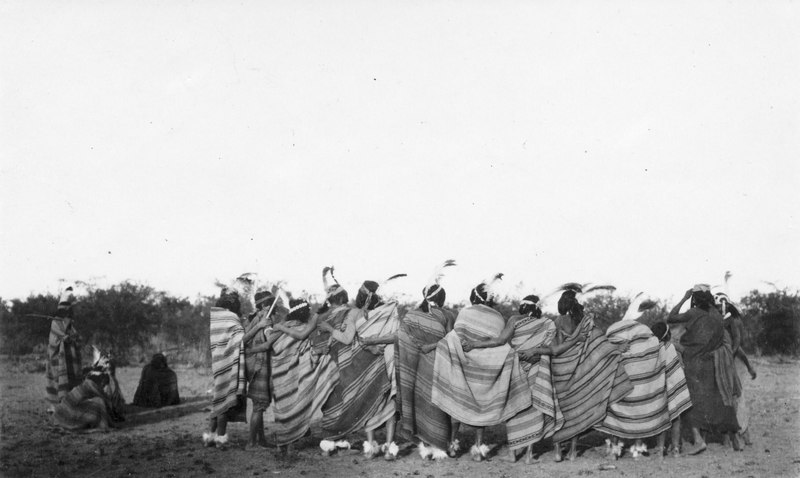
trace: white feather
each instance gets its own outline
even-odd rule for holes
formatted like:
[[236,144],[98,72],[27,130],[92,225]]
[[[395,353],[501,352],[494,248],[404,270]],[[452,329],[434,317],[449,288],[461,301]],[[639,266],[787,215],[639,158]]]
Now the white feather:
[[323,452],[328,452],[328,453],[336,449],[335,442],[334,442],[330,440],[322,440],[319,445]]
[[431,276],[428,280],[426,286],[429,287],[433,285],[438,285],[444,276],[444,269],[447,267],[456,266],[456,260],[450,259],[444,262],[436,267],[433,272]]
[[646,298],[643,292],[639,292],[634,298],[631,302],[623,316],[621,321],[631,321],[636,320],[642,316],[644,312],[639,310],[640,305],[643,303]]

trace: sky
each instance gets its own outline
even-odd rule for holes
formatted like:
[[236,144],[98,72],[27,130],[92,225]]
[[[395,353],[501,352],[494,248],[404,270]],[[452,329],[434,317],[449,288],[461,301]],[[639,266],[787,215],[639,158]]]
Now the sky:
[[464,300],[474,285],[497,272],[505,272],[504,287],[512,294],[545,293],[567,281],[612,283],[623,296],[640,291],[670,301],[696,283],[721,284],[724,271],[732,271],[731,294],[736,298],[755,288],[800,287],[800,198],[800,3],[795,1],[496,1],[217,2],[213,1],[20,1],[0,1],[0,297],[7,299],[58,290],[67,281],[88,281],[104,287],[128,279],[186,297],[216,293],[215,279],[226,282],[244,272],[255,272],[265,280],[285,280],[290,290],[319,292],[321,267],[335,264],[337,278],[348,287],[406,272],[394,286],[406,294],[418,294],[436,265],[449,258],[459,261],[443,281],[451,301]]

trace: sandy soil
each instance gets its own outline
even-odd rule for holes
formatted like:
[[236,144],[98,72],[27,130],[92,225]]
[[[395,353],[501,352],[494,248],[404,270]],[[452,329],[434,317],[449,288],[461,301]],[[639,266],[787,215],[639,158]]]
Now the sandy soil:
[[[421,460],[412,444],[402,444],[400,460],[389,463],[382,459],[366,460],[355,450],[327,458],[320,456],[316,438],[303,440],[296,456],[288,458],[276,455],[275,448],[254,452],[244,451],[248,427],[241,422],[230,426],[231,447],[224,450],[202,447],[200,436],[206,424],[209,401],[207,394],[211,381],[207,370],[177,369],[184,404],[159,410],[131,408],[124,423],[110,433],[67,433],[53,426],[43,401],[44,373],[26,373],[23,367],[4,361],[0,366],[0,390],[2,401],[0,428],[0,472],[1,476],[48,477],[84,477],[153,476],[176,477],[216,475],[221,476],[388,476],[434,477],[445,476],[492,476],[496,478],[535,475],[553,477],[584,476],[609,477],[652,477],[669,476],[692,477],[741,477],[800,476],[800,373],[800,361],[756,360],[759,378],[745,383],[751,414],[751,435],[754,443],[741,453],[712,442],[707,451],[699,456],[660,459],[646,457],[635,460],[627,456],[616,462],[608,462],[603,455],[602,437],[593,433],[581,438],[581,456],[574,462],[553,463],[551,448],[544,446],[539,450],[541,464],[507,463],[501,457],[505,455],[503,426],[493,427],[487,435],[496,455],[484,463],[472,463],[468,455],[438,463]],[[123,367],[117,373],[127,399],[132,399],[140,369]],[[468,428],[462,431],[462,443],[470,445],[474,433]],[[361,444],[364,436],[353,435],[350,443]],[[267,415],[267,435],[275,427]]]

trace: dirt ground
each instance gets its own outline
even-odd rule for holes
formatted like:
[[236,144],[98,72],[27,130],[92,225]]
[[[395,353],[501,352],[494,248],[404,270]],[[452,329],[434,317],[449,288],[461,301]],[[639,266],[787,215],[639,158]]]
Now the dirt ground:
[[[12,477],[85,477],[162,476],[166,477],[213,476],[304,476],[308,477],[371,476],[391,477],[490,476],[497,478],[534,475],[553,477],[584,476],[607,477],[749,477],[800,476],[800,362],[766,358],[755,361],[759,378],[744,383],[751,412],[751,435],[754,444],[740,453],[712,442],[706,452],[697,456],[659,459],[646,457],[635,460],[627,455],[615,463],[605,460],[602,438],[594,432],[582,438],[580,456],[573,462],[553,463],[551,447],[545,446],[538,450],[540,464],[509,463],[500,458],[505,455],[503,426],[493,427],[487,434],[495,456],[483,463],[473,463],[467,454],[440,463],[420,460],[412,443],[401,444],[401,456],[396,462],[386,462],[381,458],[366,461],[356,449],[327,458],[320,456],[317,439],[310,437],[302,441],[296,456],[289,458],[276,455],[274,447],[256,452],[244,451],[248,425],[240,423],[230,425],[231,446],[224,450],[202,447],[200,436],[207,422],[211,378],[207,370],[177,368],[183,404],[159,410],[129,408],[125,422],[109,433],[67,433],[53,426],[43,401],[44,373],[28,373],[22,367],[7,360],[0,364],[0,396],[2,400],[0,419],[0,475]],[[121,368],[117,373],[126,399],[131,400],[138,381],[140,368]],[[474,431],[467,428],[462,431],[461,442],[470,446]],[[354,435],[348,439],[359,448],[364,436]],[[268,412],[266,426],[268,438],[274,425]]]

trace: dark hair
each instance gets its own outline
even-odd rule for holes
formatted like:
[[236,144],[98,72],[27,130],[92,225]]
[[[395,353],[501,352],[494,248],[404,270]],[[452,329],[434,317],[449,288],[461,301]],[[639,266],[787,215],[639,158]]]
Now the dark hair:
[[[379,285],[377,282],[366,280],[359,289],[355,301],[355,306],[360,309],[366,305],[369,310],[373,309],[381,303],[381,299],[377,292]],[[370,301],[368,305],[366,304],[368,296]]]
[[653,334],[657,337],[660,342],[665,343],[669,342],[671,339],[671,332],[668,326],[665,322],[655,322],[650,328]]
[[152,367],[158,370],[167,369],[168,367],[167,361],[165,355],[161,353],[157,353],[152,356],[151,363]]
[[582,313],[583,307],[578,301],[576,297],[576,292],[572,290],[565,290],[562,294],[558,302],[558,311],[560,315],[566,315],[571,312],[577,310]]
[[340,287],[338,291],[327,298],[326,302],[332,305],[338,305],[345,304],[349,301],[349,297],[347,291],[343,288]]
[[[529,295],[524,297],[520,304],[519,309],[519,313],[523,315],[530,315],[536,318],[541,318],[542,312],[538,305],[539,297],[535,295]],[[528,301],[534,303],[523,303]]]
[[691,298],[691,307],[696,307],[706,311],[708,311],[711,307],[715,306],[715,301],[713,296],[710,291],[705,290],[703,291],[693,291]]
[[483,304],[491,307],[494,305],[494,301],[492,297],[489,296],[485,283],[481,283],[470,291],[470,303],[473,305]]
[[[296,320],[304,323],[308,321],[310,314],[310,309],[309,305],[307,301],[303,299],[290,299],[289,303],[290,311],[287,317],[290,320]],[[294,309],[297,306],[302,306],[293,311],[290,309]]]
[[437,284],[431,285],[433,286],[423,288],[422,292],[423,300],[418,307],[423,311],[427,313],[429,312],[429,302],[432,302],[439,307],[443,307],[446,297],[446,293],[444,288]]
[[239,315],[241,307],[241,304],[238,293],[236,291],[228,290],[223,290],[220,295],[215,304],[216,307],[224,308],[235,314]]
[[254,299],[255,299],[256,308],[259,310],[266,308],[271,307],[275,300],[275,296],[269,291],[264,290],[256,292]]

